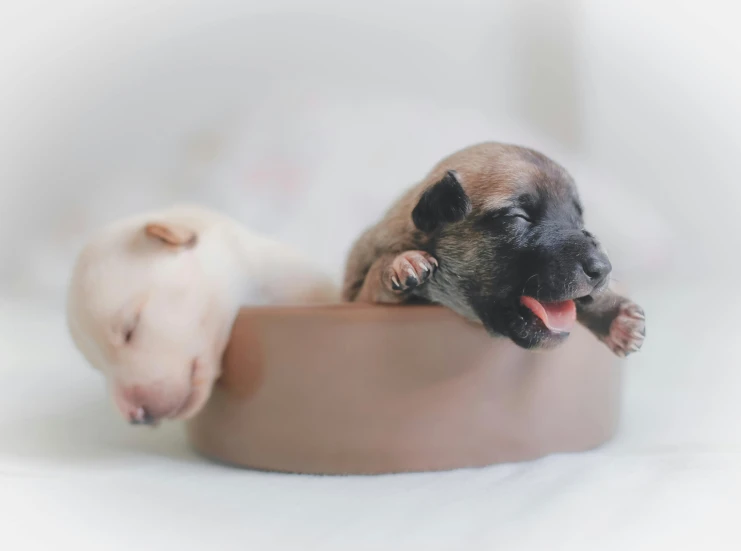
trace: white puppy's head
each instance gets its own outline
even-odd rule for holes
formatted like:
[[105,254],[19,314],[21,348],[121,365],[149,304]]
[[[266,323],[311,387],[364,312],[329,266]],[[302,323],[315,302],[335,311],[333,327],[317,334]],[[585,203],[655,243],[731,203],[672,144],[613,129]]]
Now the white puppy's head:
[[224,307],[223,301],[197,252],[201,245],[197,230],[179,222],[131,219],[110,226],[99,233],[82,251],[75,266],[68,294],[67,317],[70,332],[77,347],[91,364],[105,375],[117,407],[125,418],[134,424],[156,424],[159,420],[188,418],[198,411],[205,402],[220,371],[220,359],[232,321]]

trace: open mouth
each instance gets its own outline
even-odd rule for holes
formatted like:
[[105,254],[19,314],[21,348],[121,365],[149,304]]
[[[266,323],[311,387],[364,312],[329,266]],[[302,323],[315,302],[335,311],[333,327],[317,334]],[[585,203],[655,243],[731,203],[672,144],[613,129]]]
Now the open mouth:
[[530,296],[522,296],[519,303],[534,316],[534,321],[539,322],[546,329],[552,333],[559,334],[569,334],[576,323],[576,305],[574,300],[566,300],[554,302],[542,302]]
[[517,345],[526,349],[551,349],[566,341],[577,322],[577,307],[593,300],[591,295],[564,297],[553,297],[561,300],[545,300],[527,295],[517,297],[512,300],[479,309],[477,314],[489,333],[508,337]]

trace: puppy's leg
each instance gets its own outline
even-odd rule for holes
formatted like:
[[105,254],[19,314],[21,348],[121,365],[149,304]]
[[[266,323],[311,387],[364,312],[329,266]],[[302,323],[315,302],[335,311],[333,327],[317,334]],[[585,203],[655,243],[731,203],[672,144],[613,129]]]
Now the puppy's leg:
[[612,352],[621,357],[625,356],[640,349],[645,337],[645,315],[643,309],[637,304],[609,289],[594,296],[592,302],[577,301],[577,316],[580,323],[586,327],[596,336],[608,346]]
[[365,277],[363,284],[355,300],[364,302],[397,303],[403,302],[411,291],[428,281],[438,267],[437,260],[426,252],[417,250],[411,250],[396,255],[390,254],[379,257],[372,265]]

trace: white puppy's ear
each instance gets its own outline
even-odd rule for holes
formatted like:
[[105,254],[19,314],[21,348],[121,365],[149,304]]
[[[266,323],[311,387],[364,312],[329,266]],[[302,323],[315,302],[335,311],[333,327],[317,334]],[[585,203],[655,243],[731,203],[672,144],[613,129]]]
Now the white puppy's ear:
[[180,224],[169,222],[151,222],[145,226],[145,233],[150,237],[158,240],[170,247],[185,248],[193,248],[197,243],[197,236],[196,232]]

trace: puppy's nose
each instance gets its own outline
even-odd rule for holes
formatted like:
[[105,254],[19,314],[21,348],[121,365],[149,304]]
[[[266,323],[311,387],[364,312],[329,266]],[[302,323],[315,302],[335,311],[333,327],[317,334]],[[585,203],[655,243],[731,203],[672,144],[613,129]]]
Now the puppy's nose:
[[130,415],[129,421],[133,425],[152,425],[156,423],[156,418],[151,414],[147,408],[143,407],[139,407],[134,410]]
[[145,387],[138,385],[127,387],[120,386],[116,388],[114,395],[115,401],[121,413],[128,422],[133,425],[148,425],[153,426],[157,424],[168,410],[168,405],[156,391],[152,391],[150,387]]
[[611,264],[607,256],[599,251],[588,256],[582,263],[582,268],[585,274],[594,285],[598,285],[604,281],[611,272],[612,268]]

